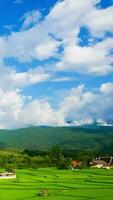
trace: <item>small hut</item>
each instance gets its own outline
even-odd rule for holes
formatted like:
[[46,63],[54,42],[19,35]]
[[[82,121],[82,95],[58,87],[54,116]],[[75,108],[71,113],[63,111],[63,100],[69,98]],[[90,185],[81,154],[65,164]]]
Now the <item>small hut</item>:
[[12,179],[16,178],[16,174],[9,172],[3,172],[5,173],[0,173],[0,179]]
[[91,168],[102,168],[107,167],[107,163],[105,161],[101,160],[93,160],[95,161],[91,161],[90,164]]
[[99,157],[95,159],[92,159],[94,160],[90,162],[91,169],[92,168],[104,168],[108,169],[113,168],[113,157]]

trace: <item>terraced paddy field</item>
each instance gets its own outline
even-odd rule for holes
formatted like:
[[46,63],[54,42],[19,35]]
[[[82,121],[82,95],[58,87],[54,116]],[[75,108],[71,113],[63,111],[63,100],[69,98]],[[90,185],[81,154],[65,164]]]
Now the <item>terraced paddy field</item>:
[[[113,170],[95,169],[73,170],[59,170],[51,168],[46,168],[44,169],[36,169],[18,170],[17,173],[17,179],[9,180],[0,180],[0,200],[36,200],[40,199],[55,200],[113,200]],[[49,189],[48,190],[48,195],[43,197],[42,196],[38,196],[38,192],[39,194],[41,190],[45,188]]]

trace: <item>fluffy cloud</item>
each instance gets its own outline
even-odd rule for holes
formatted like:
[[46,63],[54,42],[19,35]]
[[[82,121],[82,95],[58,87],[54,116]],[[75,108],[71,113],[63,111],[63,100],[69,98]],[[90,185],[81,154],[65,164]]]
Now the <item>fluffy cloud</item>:
[[105,36],[103,35],[107,32],[113,32],[113,6],[112,6],[110,7],[109,7],[105,9],[101,10],[102,9],[94,9],[90,12],[89,13],[88,17],[85,18],[86,22],[85,22],[86,24],[89,28],[91,32],[91,34],[97,37]]
[[[104,125],[106,120],[113,119],[113,100],[113,82],[103,83],[95,92],[86,90],[85,85],[81,85],[76,88],[72,88],[67,95],[58,106],[57,111],[47,100],[38,100],[40,99],[26,101],[26,97],[22,96],[21,90],[16,89],[45,81],[51,80],[55,82],[71,80],[69,77],[57,77],[58,71],[68,71],[101,76],[111,74],[113,71],[113,42],[112,38],[106,37],[105,36],[107,32],[113,33],[113,7],[111,7],[104,9],[97,8],[95,5],[101,1],[97,0],[81,0],[77,1],[73,0],[66,0],[62,1],[58,1],[46,17],[42,19],[40,12],[37,10],[25,13],[19,22],[23,22],[18,32],[13,32],[9,35],[0,36],[0,114],[0,128],[13,128],[22,126],[47,124],[48,125],[66,125],[66,120],[70,119],[74,120],[74,124],[78,125],[86,123],[90,124],[94,121],[101,121]],[[54,64],[53,66],[41,67],[37,65],[37,67],[30,69],[24,72],[17,72],[12,66],[6,67],[4,62],[5,58],[13,58],[22,63],[29,63],[37,59],[37,63],[41,62],[45,63],[47,59],[53,58]],[[84,46],[80,46],[78,40],[78,35],[82,26],[84,26],[88,29],[91,40],[96,42],[90,42]],[[18,0],[15,3],[23,2]]]
[[72,88],[69,92],[67,96],[63,99],[59,106],[57,110],[52,107],[50,103],[46,100],[41,99],[31,100],[21,95],[21,91],[16,90],[14,91],[5,92],[2,90],[0,90],[0,127],[7,128],[14,128],[31,125],[44,125],[61,126],[68,125],[66,120],[73,120],[73,125],[78,126],[76,125],[90,124],[96,121],[100,123],[105,125],[106,121],[113,120],[113,82],[109,83],[105,83],[101,85],[98,89],[96,93],[89,91],[87,91],[84,85],[81,85],[76,88]]
[[112,96],[113,90],[113,83],[109,82],[107,83],[105,83],[101,85],[100,90],[102,94],[103,92],[104,96],[106,94],[107,95],[111,94]]
[[33,60],[34,59],[40,60],[41,59],[46,59],[51,57],[55,55],[55,53],[59,47],[60,45],[58,41],[53,39],[48,33],[48,30],[43,30],[47,28],[42,24],[40,24],[30,29],[22,31],[15,33],[15,32],[8,36],[9,37],[4,38],[4,40],[2,39],[4,47],[3,49],[2,47],[2,53],[4,57],[12,57],[17,59],[21,62],[29,62]]
[[[113,8],[112,6],[108,8],[104,9],[99,9],[94,6],[101,1],[97,0],[88,0],[84,1],[80,0],[79,1],[71,0],[66,0],[64,1],[58,1],[55,6],[51,9],[50,13],[42,20],[40,22],[41,15],[38,10],[36,10],[23,14],[25,15],[21,18],[23,21],[22,29],[18,32],[12,32],[10,36],[0,38],[0,54],[3,58],[8,57],[12,57],[16,58],[21,62],[29,62],[35,59],[40,60],[44,60],[53,57],[57,57],[61,59],[61,62],[57,64],[56,70],[72,70],[76,71],[80,73],[88,73],[96,75],[105,75],[110,73],[113,71],[111,63],[113,59],[109,52],[113,47],[113,41],[110,39],[108,39],[110,44],[105,48],[106,39],[103,39],[103,41],[94,45],[83,47],[79,46],[78,41],[78,34],[82,26],[86,26],[90,31],[91,37],[98,37],[103,36],[107,32],[113,31],[112,12]],[[60,46],[63,50],[63,53],[60,52]],[[104,45],[102,50],[100,46]]]
[[38,100],[40,99],[34,100],[29,100],[32,98],[28,97],[22,96],[20,90],[5,92],[2,90],[0,90],[0,128],[6,129],[10,128],[14,128],[23,127],[31,125],[55,125],[53,126],[65,125],[65,123],[59,113],[53,109],[49,103],[45,100]]
[[36,100],[29,103],[29,104],[25,106],[25,107],[21,112],[19,116],[20,126],[31,125],[44,125],[61,126],[67,124],[65,123],[63,118],[58,111],[55,111],[47,101],[41,100]]
[[66,119],[70,118],[71,119],[77,120],[79,122],[88,121],[90,118],[92,121],[96,121],[99,119],[108,120],[113,120],[113,111],[112,113],[113,107],[113,100],[112,102],[113,96],[113,84],[112,82],[110,83],[105,83],[101,85],[97,92],[95,92],[87,91],[84,86],[85,85],[81,85],[77,88],[72,88],[69,94],[66,98],[65,98],[61,104],[60,112],[64,114],[65,118]]
[[84,17],[82,16],[86,16],[89,11],[92,10],[92,9],[97,2],[100,2],[97,0],[84,0],[86,1],[81,0],[77,1],[73,0],[64,0],[66,1],[61,1],[56,4],[49,14],[46,19],[46,21],[50,26],[52,23],[52,28],[51,30],[57,37],[62,38],[65,42],[75,40],[75,36],[78,34],[79,28],[83,22]]
[[91,36],[101,37],[102,36],[107,32],[113,31],[113,23],[112,19],[113,11],[113,7],[108,8],[104,9],[99,9],[94,6],[100,1],[84,1],[86,2],[80,1],[77,2],[73,0],[68,1],[66,0],[56,4],[56,5],[52,10],[48,17],[47,16],[48,21],[52,21],[53,27],[52,25],[52,30],[55,35],[63,40],[64,47],[64,51],[61,60],[62,61],[57,64],[57,70],[64,70],[73,71],[81,73],[87,73],[97,75],[105,75],[113,72],[112,61],[113,63],[113,57],[111,54],[110,56],[110,51],[113,47],[113,40],[111,39],[106,39],[103,41],[94,45],[93,44],[89,46],[83,47],[78,45],[77,38],[78,32],[80,31],[80,27],[85,26],[89,28]]
[[58,41],[50,40],[48,42],[43,44],[43,43],[37,46],[36,49],[36,54],[38,59],[41,60],[49,58],[56,55],[57,53],[58,48],[59,44],[59,42]]
[[11,128],[15,127],[16,121],[18,117],[18,115],[22,107],[24,98],[22,95],[21,96],[18,90],[13,91],[5,92],[4,91],[0,89],[0,127],[3,128]]
[[109,72],[113,72],[113,68],[112,64],[113,60],[113,56],[110,54],[109,53],[110,51],[113,47],[113,40],[111,39],[107,39],[95,45],[86,47],[82,47],[78,46],[73,43],[68,46],[66,46],[62,57],[62,61],[61,62],[57,64],[57,69],[62,70],[72,70],[82,73],[86,73],[98,75],[105,75],[111,73]]

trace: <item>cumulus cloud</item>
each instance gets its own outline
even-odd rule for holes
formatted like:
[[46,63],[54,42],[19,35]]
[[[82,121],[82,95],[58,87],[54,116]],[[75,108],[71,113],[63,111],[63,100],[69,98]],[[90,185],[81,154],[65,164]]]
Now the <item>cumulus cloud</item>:
[[57,37],[62,38],[65,42],[75,40],[76,35],[78,34],[79,28],[83,22],[83,19],[87,14],[93,8],[97,2],[100,2],[97,0],[87,0],[83,1],[81,0],[77,1],[73,0],[64,0],[66,1],[61,1],[56,4],[47,17],[46,20],[48,24],[52,24],[52,30],[51,30]]
[[36,49],[36,54],[39,60],[41,60],[49,58],[56,55],[57,53],[58,48],[59,44],[59,42],[58,41],[50,40],[48,42],[43,44],[43,43],[37,46]]
[[52,107],[47,101],[41,100],[36,100],[29,103],[29,104],[25,106],[25,107],[21,112],[19,116],[20,125],[24,124],[23,125],[25,126],[26,125],[42,125],[57,126],[61,126],[67,124],[64,121],[64,120],[58,111],[55,111]]
[[[44,60],[52,57],[55,58],[55,57],[60,58],[61,61],[57,64],[56,70],[72,70],[76,71],[80,73],[88,73],[96,75],[105,75],[113,72],[112,63],[113,58],[109,51],[113,48],[113,43],[112,39],[108,39],[110,44],[105,47],[106,39],[103,38],[103,41],[94,45],[95,44],[90,44],[90,46],[83,47],[78,45],[78,34],[82,26],[86,26],[90,31],[91,37],[102,37],[107,31],[112,32],[113,25],[112,14],[113,6],[105,9],[98,9],[95,5],[101,1],[97,0],[88,0],[84,1],[80,0],[79,1],[71,0],[66,0],[64,1],[58,1],[55,6],[51,9],[50,13],[42,20],[40,22],[41,15],[38,10],[34,10],[30,12],[25,13],[21,19],[23,22],[22,29],[18,32],[12,32],[9,36],[0,38],[0,52],[3,58],[8,57],[13,57],[17,59],[21,62],[29,62],[35,59],[40,60]],[[62,48],[62,52],[61,53],[60,48]],[[99,47],[103,45],[103,48]]]
[[31,125],[44,125],[61,126],[68,125],[67,121],[70,120],[69,119],[73,121],[73,125],[77,126],[87,124],[91,124],[96,121],[101,124],[107,125],[107,121],[112,120],[113,112],[113,100],[112,102],[113,96],[113,82],[109,83],[105,83],[101,85],[98,89],[96,93],[87,90],[84,85],[80,85],[77,87],[70,90],[68,94],[62,101],[59,105],[57,109],[54,109],[52,105],[50,104],[48,100],[39,99],[33,100],[29,98],[27,99],[22,95],[20,90],[5,92],[2,90],[0,90],[0,127],[7,128],[14,128]]
[[63,113],[66,119],[70,118],[71,119],[83,122],[84,121],[91,119],[92,121],[96,121],[99,119],[108,120],[112,119],[113,120],[112,116],[113,114],[112,112],[113,108],[113,100],[112,102],[113,96],[113,84],[112,82],[110,83],[105,83],[101,85],[97,92],[95,92],[87,91],[84,86],[85,85],[81,85],[76,88],[71,89],[70,93],[69,94],[62,102],[60,106],[61,106],[61,113]]
[[43,60],[51,57],[55,56],[55,53],[60,45],[60,43],[56,40],[55,40],[48,34],[48,30],[44,30],[47,28],[41,24],[38,25],[28,30],[26,30],[18,32],[14,32],[10,35],[8,37],[2,38],[2,43],[4,43],[0,45],[4,45],[2,49],[2,53],[5,58],[8,57],[12,57],[17,59],[21,62],[30,62],[34,59],[40,60],[43,59]]
[[[77,1],[73,0],[66,0],[62,1],[58,1],[45,18],[42,18],[41,14],[37,9],[26,13],[21,17],[20,21],[22,24],[18,32],[13,32],[9,35],[0,36],[0,114],[0,127],[7,128],[25,126],[29,124],[36,125],[46,124],[49,125],[66,125],[66,120],[71,119],[74,121],[75,125],[79,124],[90,123],[94,121],[102,120],[102,122],[113,118],[113,100],[113,82],[103,83],[95,92],[87,90],[84,85],[81,85],[76,88],[72,88],[64,99],[59,103],[57,111],[48,101],[38,99],[34,100],[30,100],[26,104],[26,99],[18,88],[22,88],[27,86],[45,81],[51,80],[55,82],[70,80],[70,77],[57,77],[57,74],[62,71],[65,72],[69,71],[73,72],[73,77],[75,72],[98,76],[105,76],[113,73],[113,41],[111,37],[105,37],[106,33],[113,33],[113,6],[103,9],[96,7],[96,4],[100,2],[100,0],[81,0]],[[46,63],[46,60],[51,58],[54,63],[53,66],[41,67],[37,65],[35,68],[29,69],[24,72],[19,72],[11,66],[6,67],[4,62],[5,58],[11,58],[15,59],[22,64],[23,63],[29,63],[35,60],[38,63],[42,61]],[[92,40],[96,41],[83,46],[78,43],[78,36],[83,25],[89,30],[89,34]],[[23,1],[18,0],[14,3],[19,3]]]
[[90,30],[92,35],[98,37],[102,37],[104,36],[106,32],[113,32],[113,19],[112,21],[113,15],[113,6],[109,7],[105,9],[93,9],[86,18],[86,22],[85,22],[87,26],[88,26]]
[[21,96],[18,90],[13,91],[5,92],[1,89],[0,90],[0,127],[3,128],[13,128],[13,125],[15,128],[16,121],[18,117],[18,113],[19,113],[22,107],[24,98],[22,95]]
[[73,43],[72,43],[68,46],[66,46],[62,57],[62,61],[58,63],[56,67],[57,67],[58,70],[72,70],[82,73],[87,73],[97,75],[105,75],[110,73],[113,72],[113,68],[112,64],[113,60],[113,56],[108,52],[113,48],[113,40],[111,39],[105,39],[105,40],[92,46],[82,47],[78,46]]
[[7,92],[2,91],[4,90],[0,90],[0,127],[4,129],[13,128],[23,127],[31,125],[49,125],[56,126],[65,125],[65,121],[64,123],[62,116],[57,112],[59,111],[55,111],[50,104],[50,103],[45,100],[38,100],[40,99],[35,100],[31,100],[31,98],[30,97],[26,97],[22,95],[20,90],[14,90]]

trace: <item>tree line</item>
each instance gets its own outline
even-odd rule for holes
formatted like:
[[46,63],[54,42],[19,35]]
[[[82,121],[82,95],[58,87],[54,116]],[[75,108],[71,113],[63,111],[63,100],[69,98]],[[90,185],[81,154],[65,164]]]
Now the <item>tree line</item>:
[[68,169],[71,165],[72,160],[77,160],[81,161],[82,165],[79,167],[88,167],[90,161],[95,157],[101,156],[104,155],[110,156],[111,155],[100,152],[96,152],[76,150],[60,150],[62,149],[58,146],[55,146],[48,151],[38,151],[30,150],[26,149],[22,151],[12,150],[10,150],[0,151],[0,168],[10,169],[23,168],[31,168],[50,167],[56,167],[59,169]]

